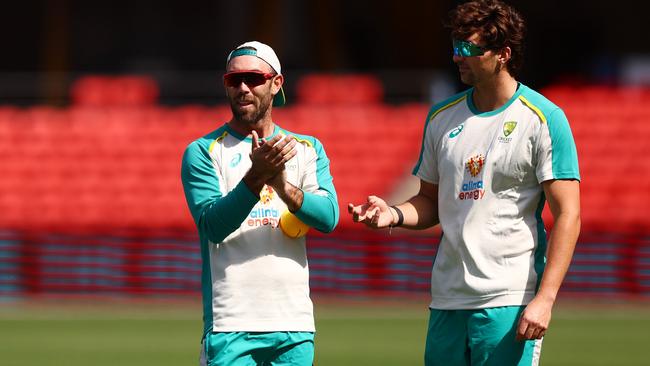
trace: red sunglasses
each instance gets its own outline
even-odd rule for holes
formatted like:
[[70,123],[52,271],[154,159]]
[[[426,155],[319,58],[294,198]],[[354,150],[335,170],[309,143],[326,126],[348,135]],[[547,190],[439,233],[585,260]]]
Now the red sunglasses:
[[266,73],[259,71],[254,71],[237,71],[226,73],[223,77],[224,85],[228,87],[237,87],[243,83],[250,87],[255,87],[266,83],[266,81],[274,77],[277,74],[271,73]]

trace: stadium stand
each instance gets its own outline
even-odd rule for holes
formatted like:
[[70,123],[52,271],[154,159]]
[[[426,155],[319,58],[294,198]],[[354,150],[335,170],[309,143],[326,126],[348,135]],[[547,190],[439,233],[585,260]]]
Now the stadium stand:
[[296,98],[299,104],[373,104],[382,103],[383,99],[383,88],[380,81],[375,77],[371,75],[357,74],[332,75],[328,74],[311,74],[305,76],[298,80],[296,87]]
[[[147,78],[120,78],[88,77],[74,84],[71,92],[73,104],[66,108],[1,106],[0,116],[0,297],[40,294],[192,294],[199,288],[199,259],[194,227],[185,204],[179,177],[181,156],[188,143],[230,119],[230,110],[226,105],[168,107],[156,105],[157,89]],[[301,82],[322,87],[322,95],[312,96],[298,88],[299,102],[273,111],[277,123],[290,130],[316,136],[323,142],[330,159],[341,208],[341,223],[332,235],[322,235],[312,230],[308,239],[313,290],[317,292],[337,292],[426,293],[428,286],[429,271],[437,243],[437,232],[420,234],[396,229],[390,237],[385,231],[375,232],[352,225],[345,211],[348,202],[360,202],[370,193],[386,195],[393,191],[416,163],[428,105],[418,104],[392,106],[381,103],[381,84],[368,76],[338,76],[314,75]],[[646,208],[650,202],[650,123],[650,89],[555,86],[543,92],[564,109],[570,121],[578,147],[581,171],[583,233],[564,290],[574,293],[650,295],[650,223]],[[360,85],[351,98],[341,99],[337,83],[348,85]],[[548,211],[544,215],[550,226]]]
[[74,82],[71,88],[71,100],[74,105],[93,106],[135,106],[152,105],[156,103],[159,95],[159,91],[156,81],[148,77],[140,76],[98,76],[92,75],[80,78]]

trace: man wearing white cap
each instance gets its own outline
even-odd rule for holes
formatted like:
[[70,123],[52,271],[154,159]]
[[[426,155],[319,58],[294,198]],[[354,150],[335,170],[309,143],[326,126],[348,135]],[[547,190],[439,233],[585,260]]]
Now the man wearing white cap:
[[331,232],[337,224],[339,211],[328,159],[321,143],[314,137],[294,134],[277,126],[272,119],[272,107],[285,104],[280,62],[272,48],[262,43],[254,41],[241,44],[228,55],[223,80],[233,117],[216,130],[196,140],[187,147],[183,159],[181,175],[187,202],[198,229],[201,244],[204,327],[200,365],[312,365],[314,353],[314,331],[313,306],[309,296],[309,276],[304,237],[279,228],[281,216],[289,212],[294,215],[292,222],[298,221],[321,232]]

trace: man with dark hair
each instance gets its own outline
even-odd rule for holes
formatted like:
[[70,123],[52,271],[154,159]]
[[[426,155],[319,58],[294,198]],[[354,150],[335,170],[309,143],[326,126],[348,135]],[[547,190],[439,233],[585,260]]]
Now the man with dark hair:
[[181,173],[187,203],[198,229],[201,245],[204,328],[200,365],[261,365],[312,366],[314,354],[314,330],[313,308],[309,293],[309,274],[304,237],[283,224],[283,218],[291,217],[291,222],[299,221],[322,232],[332,232],[338,221],[338,204],[326,154],[320,142],[315,137],[293,134],[277,126],[272,119],[272,107],[284,104],[283,77],[279,60],[270,46],[255,41],[242,44],[228,55],[223,82],[232,110],[232,118],[216,130],[190,144],[184,154]]
[[[521,65],[524,30],[524,21],[515,9],[497,0],[478,0],[462,4],[450,12],[447,26],[451,29],[454,63],[458,66],[461,81],[472,87],[434,106],[427,116],[420,157],[412,173],[420,179],[420,192],[406,202],[391,207],[377,196],[369,196],[366,204],[347,206],[353,220],[375,228],[403,226],[412,229],[424,229],[440,223],[443,234],[432,269],[430,315],[425,355],[425,365],[538,365],[542,341],[549,325],[553,304],[570,263],[580,229],[579,174],[576,149],[566,117],[562,110],[541,95],[516,80],[515,76]],[[554,227],[547,241],[541,215],[546,199],[554,219]]]

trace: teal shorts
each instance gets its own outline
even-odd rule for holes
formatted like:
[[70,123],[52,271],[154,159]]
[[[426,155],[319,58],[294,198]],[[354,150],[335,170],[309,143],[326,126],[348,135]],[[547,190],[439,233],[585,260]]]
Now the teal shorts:
[[285,365],[312,366],[314,355],[314,332],[210,332],[203,338],[200,360],[200,366],[281,366]]
[[517,324],[524,306],[507,306],[494,308],[465,310],[441,310],[431,309],[425,351],[425,366],[432,366],[523,366],[538,365],[541,349],[542,340],[517,341],[515,337]]

